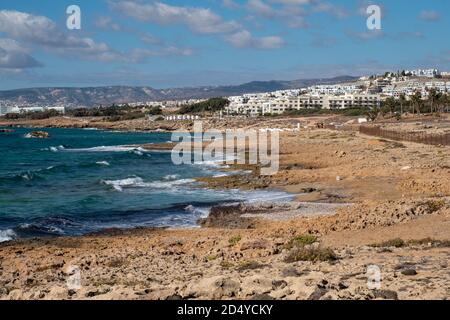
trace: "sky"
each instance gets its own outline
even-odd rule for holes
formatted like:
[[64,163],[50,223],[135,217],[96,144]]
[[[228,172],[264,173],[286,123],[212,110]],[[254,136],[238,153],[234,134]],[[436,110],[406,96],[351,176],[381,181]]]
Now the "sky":
[[[450,0],[335,0],[162,0],[158,1],[146,0],[46,0],[32,1],[0,0],[0,90],[34,87],[84,87],[118,85],[149,86],[160,88],[240,84],[252,81],[305,79],[351,75],[358,76],[406,69],[435,67],[450,72]],[[381,9],[381,29],[369,30],[367,9],[369,5],[378,5]],[[69,29],[66,21],[77,22],[76,16],[67,14],[67,7],[77,5],[80,9],[80,29]]]

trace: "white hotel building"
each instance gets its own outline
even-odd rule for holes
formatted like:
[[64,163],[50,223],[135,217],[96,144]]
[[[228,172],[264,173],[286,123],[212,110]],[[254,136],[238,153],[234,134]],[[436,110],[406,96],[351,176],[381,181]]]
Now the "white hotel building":
[[33,112],[41,112],[49,110],[54,110],[59,112],[63,114],[65,113],[65,107],[53,107],[49,106],[43,107],[23,107],[19,106],[1,105],[0,108],[0,116],[1,116],[12,113],[18,114],[22,113]]
[[267,94],[261,94],[259,95],[247,95],[236,97],[229,97],[230,103],[226,110],[227,113],[233,115],[244,115],[253,116],[275,114],[282,114],[290,110],[313,109],[329,109],[333,110],[359,107],[364,108],[370,108],[379,107],[381,103],[381,99],[380,95],[372,94],[356,94],[334,95],[327,94],[313,95],[309,94],[307,95],[275,97],[271,97]]

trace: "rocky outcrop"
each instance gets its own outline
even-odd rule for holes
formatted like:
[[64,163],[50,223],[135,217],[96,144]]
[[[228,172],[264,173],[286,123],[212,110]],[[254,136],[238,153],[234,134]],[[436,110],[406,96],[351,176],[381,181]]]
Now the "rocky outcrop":
[[48,132],[40,131],[34,131],[26,135],[27,138],[32,138],[45,139],[50,138],[50,134]]
[[205,228],[218,228],[241,229],[249,229],[254,227],[254,223],[252,219],[247,218],[243,218],[242,215],[244,212],[244,206],[241,204],[237,205],[223,206],[217,206],[212,208],[208,217],[204,219],[201,219],[198,221],[201,226]]

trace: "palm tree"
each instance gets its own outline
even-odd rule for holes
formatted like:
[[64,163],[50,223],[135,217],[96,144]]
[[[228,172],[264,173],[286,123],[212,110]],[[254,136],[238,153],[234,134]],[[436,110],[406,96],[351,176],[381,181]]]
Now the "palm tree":
[[445,110],[445,112],[449,112],[450,98],[450,96],[447,92],[446,94],[442,94],[439,98],[438,102],[440,111],[441,112],[443,113]]
[[399,100],[401,111],[401,115],[403,115],[403,107],[406,102],[406,96],[403,92],[401,95],[400,93]]
[[392,115],[395,111],[396,103],[395,99],[391,97],[390,97],[386,99],[383,105],[382,110],[383,113],[388,113],[388,112]]
[[411,98],[413,110],[413,115],[415,112],[415,107],[417,107],[418,114],[420,114],[420,106],[422,102],[422,95],[420,91],[416,91],[412,97]]
[[439,95],[435,88],[430,88],[432,89],[427,89],[428,93],[428,101],[430,105],[430,110],[432,114],[434,110],[434,105],[437,100],[438,100],[439,96]]

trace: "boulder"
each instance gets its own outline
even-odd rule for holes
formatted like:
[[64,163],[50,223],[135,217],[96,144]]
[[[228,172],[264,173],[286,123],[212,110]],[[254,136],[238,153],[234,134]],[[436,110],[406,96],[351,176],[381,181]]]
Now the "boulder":
[[31,138],[46,139],[50,137],[50,134],[48,132],[40,131],[35,131],[26,135],[27,138]]

